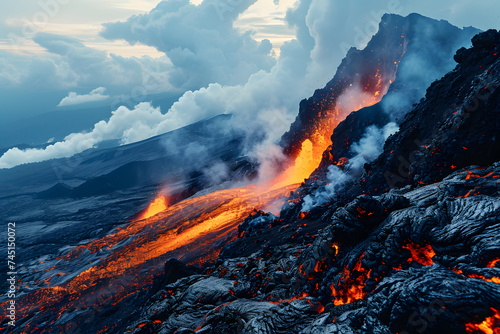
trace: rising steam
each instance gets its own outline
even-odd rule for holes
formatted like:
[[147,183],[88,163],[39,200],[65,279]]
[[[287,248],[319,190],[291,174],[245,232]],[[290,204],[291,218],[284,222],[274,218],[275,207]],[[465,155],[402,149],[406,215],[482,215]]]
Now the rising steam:
[[337,197],[338,195],[351,180],[361,172],[365,163],[369,163],[377,158],[383,150],[384,143],[388,137],[398,131],[398,127],[393,121],[382,128],[379,128],[374,125],[367,128],[362,138],[356,143],[352,145],[351,151],[354,155],[345,166],[343,170],[335,165],[329,166],[327,176],[328,183],[325,187],[320,188],[313,194],[305,196],[303,205],[301,211],[304,212],[310,211],[312,208],[326,204],[333,198]]

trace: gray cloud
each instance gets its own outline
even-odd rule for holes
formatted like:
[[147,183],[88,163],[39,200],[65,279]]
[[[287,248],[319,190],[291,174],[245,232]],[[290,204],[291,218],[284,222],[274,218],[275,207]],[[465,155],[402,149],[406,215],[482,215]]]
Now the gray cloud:
[[14,54],[0,50],[0,60],[4,65],[0,70],[0,86],[13,87],[24,89],[40,90],[41,88],[54,90],[91,87],[107,87],[110,92],[115,94],[129,92],[138,85],[143,85],[148,74],[154,73],[159,83],[151,93],[172,89],[168,82],[168,72],[171,68],[171,64],[167,57],[156,59],[147,56],[126,58],[87,47],[80,41],[70,37],[44,33],[39,33],[34,37],[34,41],[47,50],[50,54],[39,55],[21,54]]
[[242,0],[232,1],[206,0],[196,7],[187,0],[161,1],[153,10],[143,15],[136,15],[123,22],[105,23],[101,36],[110,39],[122,39],[132,44],[139,43],[152,46],[165,53],[175,66],[170,73],[170,82],[176,87],[187,89],[197,89],[211,83],[215,83],[232,85],[245,83],[250,75],[260,70],[270,70],[275,61],[271,54],[272,45],[268,40],[264,40],[260,43],[256,42],[251,36],[249,32],[241,32],[233,28],[233,21],[257,0]]
[[[87,148],[95,145],[103,138],[121,139],[124,144],[178,128],[208,117],[223,113],[234,113],[234,126],[247,130],[249,154],[270,161],[281,156],[274,144],[296,116],[299,101],[327,82],[334,74],[347,46],[363,47],[371,36],[382,14],[386,12],[407,13],[417,11],[433,16],[429,11],[437,4],[423,1],[418,3],[407,0],[382,2],[359,0],[345,2],[326,0],[301,0],[287,12],[286,21],[296,32],[296,39],[283,44],[278,61],[270,57],[271,46],[268,40],[259,43],[252,39],[251,32],[241,32],[233,27],[234,20],[256,0],[240,0],[232,1],[206,0],[198,6],[191,5],[188,0],[161,1],[156,8],[146,14],[134,16],[125,21],[105,24],[102,36],[111,39],[123,39],[131,43],[141,43],[155,47],[168,55],[162,59],[142,58],[125,58],[88,48],[80,41],[67,37],[39,33],[34,40],[53,54],[52,56],[32,57],[18,57],[1,53],[0,85],[15,85],[19,87],[37,87],[80,88],[107,87],[110,95],[147,85],[149,78],[154,78],[150,91],[189,90],[165,113],[149,111],[149,115],[155,114],[155,125],[133,117],[120,117],[120,131],[103,137],[87,134],[74,134],[62,142],[51,145],[44,152],[12,150],[0,158],[3,168],[25,162],[36,161],[77,153],[79,149],[72,149],[72,137],[83,136]],[[455,1],[442,1],[436,9],[436,13],[443,13],[444,17],[454,17],[444,9],[456,6]],[[460,12],[474,5],[484,9],[483,4],[469,2],[460,8]],[[134,109],[149,109],[140,104]],[[108,123],[119,119],[114,114]]]

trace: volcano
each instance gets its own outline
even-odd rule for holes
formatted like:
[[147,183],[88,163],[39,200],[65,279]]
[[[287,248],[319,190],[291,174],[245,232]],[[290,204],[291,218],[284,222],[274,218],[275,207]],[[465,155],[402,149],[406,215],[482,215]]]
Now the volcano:
[[[375,35],[364,50],[351,49],[332,80],[312,97],[301,102],[297,118],[280,141],[285,158],[275,164],[275,176],[263,179],[257,162],[244,155],[244,137],[239,131],[218,131],[229,126],[231,115],[222,115],[146,141],[113,149],[84,152],[70,170],[64,183],[51,174],[49,163],[21,166],[4,173],[4,180],[11,180],[12,175],[30,175],[19,189],[5,181],[10,189],[2,200],[11,206],[1,214],[27,232],[19,243],[23,250],[17,305],[20,316],[13,333],[445,333],[496,333],[500,327],[500,228],[498,116],[500,111],[500,33],[493,30],[481,33],[473,28],[459,29],[448,23],[413,14],[406,17],[385,14]],[[186,148],[203,144],[211,161],[223,162],[227,172],[217,185],[203,176],[204,166],[197,166],[182,153],[165,151],[165,141]],[[16,217],[29,200],[39,208],[51,207],[55,213],[40,209]],[[2,331],[12,331],[3,320]],[[94,221],[91,229],[81,223]]]

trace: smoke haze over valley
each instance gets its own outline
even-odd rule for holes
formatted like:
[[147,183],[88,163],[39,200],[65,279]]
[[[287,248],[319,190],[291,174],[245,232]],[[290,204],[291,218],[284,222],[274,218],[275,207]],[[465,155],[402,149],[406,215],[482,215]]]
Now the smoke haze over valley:
[[430,1],[244,0],[83,1],[41,0],[6,4],[0,18],[0,220],[5,223],[0,249],[7,257],[2,284],[0,333],[272,333],[497,333],[500,328],[500,216],[499,207],[500,147],[498,139],[500,96],[500,3],[493,0]]

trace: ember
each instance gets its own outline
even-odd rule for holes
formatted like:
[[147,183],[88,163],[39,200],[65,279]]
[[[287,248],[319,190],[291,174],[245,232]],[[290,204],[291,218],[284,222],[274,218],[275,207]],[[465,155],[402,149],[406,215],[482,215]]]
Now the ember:
[[366,296],[366,292],[364,290],[366,280],[370,277],[371,269],[366,269],[362,267],[361,261],[365,253],[363,253],[352,270],[350,270],[345,267],[338,285],[337,286],[331,285],[330,288],[334,299],[333,301],[335,306],[349,304],[358,300],[362,299]]
[[403,246],[404,249],[408,249],[411,253],[412,257],[409,261],[410,262],[412,260],[417,262],[425,266],[429,266],[433,264],[432,258],[435,256],[435,253],[431,246],[429,245],[420,246],[412,242],[408,243],[408,244]]
[[470,323],[466,324],[466,329],[467,333],[471,333],[478,334],[476,333],[492,334],[496,334],[500,333],[500,312],[492,308],[491,310],[494,312],[494,315],[488,317],[482,322],[478,324]]

